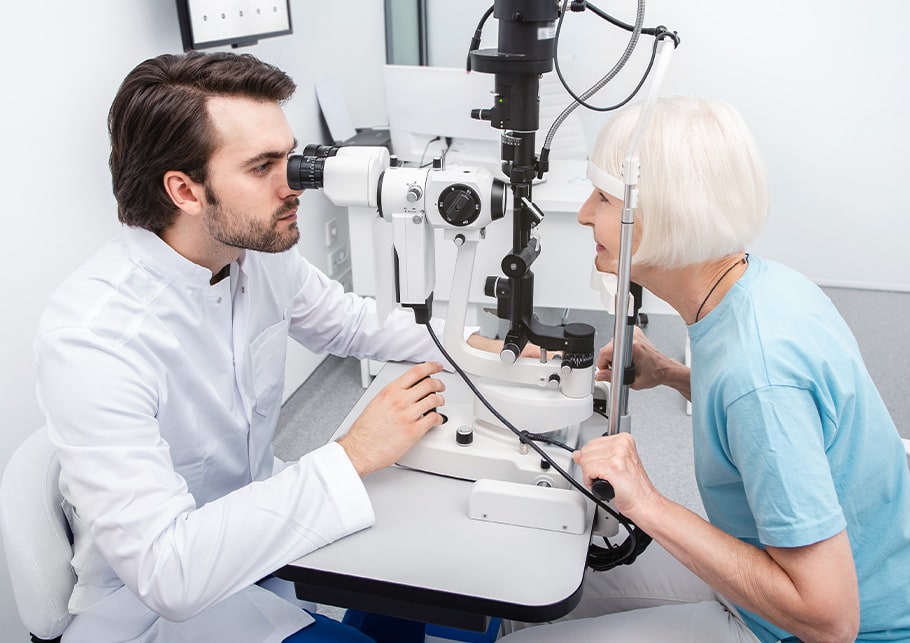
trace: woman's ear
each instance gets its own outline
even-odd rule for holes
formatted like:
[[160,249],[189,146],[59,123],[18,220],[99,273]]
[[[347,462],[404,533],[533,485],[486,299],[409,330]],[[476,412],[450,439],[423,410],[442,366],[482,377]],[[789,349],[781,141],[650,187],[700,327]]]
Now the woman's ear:
[[172,170],[164,173],[163,182],[164,188],[174,205],[186,214],[196,215],[204,211],[204,189],[202,184],[195,182],[184,172]]

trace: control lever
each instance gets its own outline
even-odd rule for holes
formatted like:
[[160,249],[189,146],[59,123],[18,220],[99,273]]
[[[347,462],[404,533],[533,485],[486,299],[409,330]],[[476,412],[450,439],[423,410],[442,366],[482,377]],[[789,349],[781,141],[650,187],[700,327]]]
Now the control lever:
[[615,495],[614,489],[611,483],[603,479],[595,479],[592,484],[591,489],[593,494],[599,499],[605,502],[611,501]]

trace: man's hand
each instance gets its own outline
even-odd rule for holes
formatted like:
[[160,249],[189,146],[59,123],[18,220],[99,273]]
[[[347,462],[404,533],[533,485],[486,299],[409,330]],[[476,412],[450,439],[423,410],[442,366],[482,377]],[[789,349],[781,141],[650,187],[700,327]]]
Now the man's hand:
[[442,371],[442,365],[436,362],[427,362],[413,367],[383,388],[369,404],[347,433],[337,441],[344,449],[358,473],[362,476],[395,463],[405,453],[431,428],[442,423],[442,416],[434,410],[446,403],[440,392],[445,389],[444,383],[429,376]]

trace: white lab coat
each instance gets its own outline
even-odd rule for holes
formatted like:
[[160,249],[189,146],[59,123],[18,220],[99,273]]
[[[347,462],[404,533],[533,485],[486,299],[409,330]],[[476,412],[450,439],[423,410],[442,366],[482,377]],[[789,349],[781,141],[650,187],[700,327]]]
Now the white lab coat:
[[149,231],[127,228],[70,277],[53,296],[40,324],[36,344],[39,398],[62,466],[61,487],[75,539],[73,563],[78,579],[69,607],[77,616],[63,637],[65,642],[164,641],[278,642],[312,620],[307,613],[254,583],[282,565],[328,543],[371,525],[375,519],[365,489],[342,448],[332,442],[273,475],[272,441],[280,410],[288,334],[314,352],[414,361],[440,358],[425,329],[415,324],[410,313],[397,312],[380,327],[373,302],[348,293],[309,264],[295,249],[279,254],[248,252],[231,266],[230,277],[210,286],[211,272],[187,260]]

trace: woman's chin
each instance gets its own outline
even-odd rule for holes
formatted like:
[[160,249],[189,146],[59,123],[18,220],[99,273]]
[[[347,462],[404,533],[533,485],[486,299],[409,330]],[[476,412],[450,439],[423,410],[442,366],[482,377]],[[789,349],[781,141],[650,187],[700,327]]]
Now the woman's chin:
[[617,274],[617,268],[614,262],[611,261],[604,257],[598,256],[595,260],[595,265],[596,269],[600,272],[613,274]]

